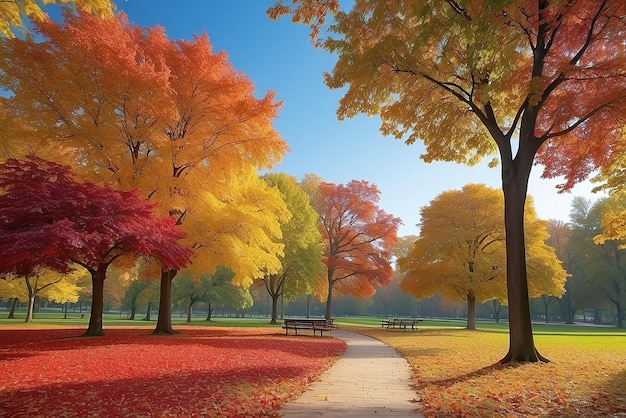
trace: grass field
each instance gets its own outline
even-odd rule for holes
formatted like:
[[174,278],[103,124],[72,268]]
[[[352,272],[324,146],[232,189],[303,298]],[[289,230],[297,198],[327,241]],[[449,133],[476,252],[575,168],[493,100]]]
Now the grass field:
[[[343,329],[360,332],[381,340],[393,347],[408,360],[413,368],[416,397],[421,400],[427,417],[475,417],[479,416],[514,417],[549,416],[584,417],[626,416],[626,331],[614,328],[557,324],[534,324],[535,342],[538,349],[551,362],[539,364],[496,365],[508,350],[508,329],[506,323],[499,324],[478,322],[478,331],[465,331],[465,321],[427,320],[420,323],[418,331],[392,331],[380,328],[381,318],[338,318],[334,321]],[[75,317],[64,320],[57,314],[40,314],[32,324],[25,324],[19,318],[14,320],[0,319],[0,329],[19,327],[34,328],[87,328],[88,318]],[[268,329],[268,319],[218,318],[209,323],[198,317],[188,325],[183,318],[173,318],[174,328],[185,325],[219,327],[256,327]],[[104,315],[104,329],[130,326],[152,328],[156,321],[128,320],[115,315]]]

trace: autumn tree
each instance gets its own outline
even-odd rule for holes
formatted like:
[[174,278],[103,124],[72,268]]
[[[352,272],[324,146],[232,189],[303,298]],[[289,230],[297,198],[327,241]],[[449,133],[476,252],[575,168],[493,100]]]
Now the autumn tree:
[[[408,255],[399,260],[400,270],[406,273],[401,285],[404,290],[410,291],[419,299],[427,298],[437,293],[450,300],[465,300],[467,304],[467,329],[475,329],[476,303],[495,299],[506,301],[506,271],[505,234],[503,214],[504,200],[500,191],[482,184],[468,184],[461,189],[443,192],[421,210],[420,234]],[[548,237],[547,222],[537,219],[532,203],[528,202],[526,206],[526,228],[530,293],[533,298],[544,294],[558,296],[562,294],[566,275],[553,249],[544,243]]]
[[[524,234],[524,211],[530,173],[534,163],[543,164],[546,177],[566,176],[562,189],[568,189],[598,168],[608,166],[623,153],[622,129],[626,95],[623,17],[626,12],[626,2],[619,0],[506,0],[498,1],[466,0],[398,2],[394,0],[355,1],[347,11],[341,11],[338,0],[279,1],[268,12],[271,18],[290,14],[294,21],[311,25],[313,40],[338,57],[333,72],[326,75],[326,84],[332,88],[346,88],[338,110],[340,120],[361,113],[381,116],[381,132],[411,144],[419,140],[425,144],[424,161],[451,161],[473,165],[486,156],[497,156],[500,164],[505,203],[505,214],[510,348],[501,362],[545,360],[535,348],[530,315]],[[334,15],[327,39],[320,38],[328,13]]]
[[[122,13],[109,20],[82,13],[65,13],[64,26],[50,21],[37,22],[34,26],[42,41],[11,39],[2,40],[0,85],[13,94],[6,107],[20,129],[9,138],[18,144],[5,148],[14,153],[27,152],[27,148],[54,158],[75,162],[80,175],[92,181],[115,185],[123,190],[139,189],[144,197],[160,203],[159,212],[172,217],[186,233],[184,244],[195,250],[190,268],[193,274],[204,272],[211,274],[221,265],[228,265],[234,271],[233,283],[246,287],[265,274],[280,269],[281,244],[273,241],[280,236],[279,219],[288,213],[277,193],[258,177],[258,170],[271,168],[288,149],[271,124],[279,107],[270,91],[257,100],[252,82],[229,63],[225,52],[215,54],[206,35],[196,37],[193,41],[170,41],[162,28],[141,29],[131,25]],[[178,271],[163,270],[156,333],[171,333],[171,284]]]
[[351,295],[360,297],[373,296],[377,287],[390,283],[393,273],[391,265],[392,251],[397,239],[397,230],[401,221],[380,209],[378,205],[380,192],[375,185],[363,180],[353,180],[346,184],[320,183],[318,189],[311,197],[311,202],[319,217],[319,228],[324,241],[324,250],[322,259],[327,271],[326,277],[327,293],[325,315],[326,320],[332,319],[332,303],[334,290],[344,295]]
[[75,271],[68,273],[60,273],[53,270],[45,269],[34,269],[31,274],[23,277],[13,277],[10,275],[3,280],[0,280],[0,292],[4,297],[8,296],[27,303],[27,310],[25,318],[25,322],[32,322],[35,302],[35,298],[39,296],[59,303],[74,302],[78,300],[78,288],[76,284],[78,279],[84,273],[80,271]]
[[571,226],[563,221],[553,219],[549,221],[548,229],[549,237],[545,243],[555,249],[555,252],[568,274],[568,277],[565,283],[565,292],[562,297],[557,299],[559,304],[562,316],[568,324],[574,324],[575,306],[575,301],[580,287],[575,284],[581,273],[581,255],[574,250],[576,244],[573,239]]
[[310,204],[309,196],[298,184],[296,179],[284,173],[264,175],[263,179],[271,186],[277,188],[288,209],[291,214],[290,218],[281,223],[282,238],[280,242],[284,244],[284,255],[280,257],[281,269],[277,272],[268,274],[261,279],[265,288],[272,299],[271,323],[275,324],[277,320],[277,307],[279,298],[284,297],[287,301],[292,300],[303,294],[311,295],[315,281],[323,274],[324,266],[321,260],[323,245],[317,222],[317,214]]
[[71,263],[84,267],[92,277],[92,305],[89,326],[85,335],[102,335],[102,321],[104,284],[108,267],[117,260],[125,256],[138,256],[155,257],[165,268],[180,268],[186,263],[190,255],[190,250],[181,246],[176,241],[184,236],[171,218],[158,218],[153,212],[155,205],[143,199],[136,191],[121,192],[87,183],[80,183],[75,181],[69,167],[46,161],[36,157],[25,160],[9,159],[0,164],[0,187],[5,193],[0,196],[0,250],[3,255],[0,265],[0,272],[29,277],[41,267],[52,269],[63,273],[71,270]]
[[615,309],[617,328],[624,328],[624,307],[626,303],[626,250],[623,239],[623,219],[621,214],[626,210],[626,194],[618,193],[608,198],[601,199],[593,204],[580,198],[576,199],[572,215],[572,227],[574,236],[578,239],[578,247],[583,259],[582,267],[586,281],[585,292],[586,306],[592,305],[595,309],[603,301],[608,300]]
[[252,298],[248,290],[242,287],[233,285],[232,281],[234,274],[230,269],[223,267],[219,267],[214,274],[202,274],[195,276],[187,272],[182,273],[180,279],[177,279],[173,286],[173,299],[182,302],[187,311],[187,322],[191,322],[193,305],[199,302],[205,302],[207,309],[207,315],[206,320],[211,322],[213,310],[217,307],[229,307],[235,309],[245,309],[252,306]]

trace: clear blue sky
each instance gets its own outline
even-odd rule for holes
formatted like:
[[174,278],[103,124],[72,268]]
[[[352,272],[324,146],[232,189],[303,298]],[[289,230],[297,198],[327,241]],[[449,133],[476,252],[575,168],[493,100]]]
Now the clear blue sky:
[[[398,235],[418,234],[419,209],[445,190],[459,189],[467,183],[484,183],[500,189],[500,170],[483,167],[467,167],[450,163],[425,163],[418,158],[423,149],[421,143],[410,146],[379,133],[379,119],[361,116],[347,121],[338,121],[335,112],[343,92],[329,89],[323,84],[323,72],[333,70],[334,57],[322,50],[317,50],[309,43],[308,28],[293,24],[287,17],[273,22],[264,12],[275,0],[188,0],[177,2],[169,0],[116,0],[118,11],[124,11],[132,22],[140,26],[164,26],[169,39],[192,39],[195,34],[207,33],[215,51],[226,51],[233,66],[253,80],[259,97],[271,89],[284,104],[274,126],[292,150],[273,171],[289,173],[300,179],[307,173],[315,173],[328,182],[345,183],[353,179],[366,180],[377,185],[381,192],[380,207],[404,221]],[[585,184],[575,187],[571,194],[558,195],[555,186],[560,181],[539,179],[541,167],[535,167],[528,192],[534,197],[539,218],[568,221],[572,196],[585,196],[595,201],[599,196],[589,194],[591,187]]]

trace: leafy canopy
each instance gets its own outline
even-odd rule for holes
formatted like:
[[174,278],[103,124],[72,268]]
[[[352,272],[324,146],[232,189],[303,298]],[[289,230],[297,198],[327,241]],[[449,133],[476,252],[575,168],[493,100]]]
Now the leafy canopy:
[[212,273],[219,265],[229,265],[235,273],[234,283],[248,285],[266,271],[277,271],[282,245],[272,241],[280,235],[279,219],[286,214],[285,206],[274,191],[258,178],[257,170],[273,166],[288,149],[271,124],[280,105],[274,102],[274,92],[268,92],[257,100],[252,82],[228,62],[226,53],[214,53],[206,34],[186,42],[169,40],[162,28],[141,29],[130,24],[122,13],[109,20],[84,13],[66,13],[63,25],[47,20],[33,25],[44,41],[9,39],[2,40],[0,85],[13,93],[6,108],[16,123],[4,148],[15,156],[33,151],[59,161],[71,161],[82,178],[127,190],[138,189],[144,197],[159,203],[159,213],[172,216],[186,233],[184,244],[195,251],[191,266],[193,273]]
[[[503,213],[504,200],[501,192],[482,184],[467,184],[462,189],[443,192],[421,210],[420,234],[409,253],[399,260],[399,268],[406,274],[401,284],[402,289],[412,292],[419,300],[439,293],[447,299],[464,301],[469,294],[480,302],[497,299],[506,304],[506,262],[504,220]],[[559,297],[564,291],[564,285],[567,275],[556,255],[554,249],[546,245],[548,223],[538,219],[530,202],[526,211],[526,228],[530,292],[532,298],[545,294]]]
[[90,271],[98,269],[125,255],[155,257],[165,268],[180,268],[186,264],[191,251],[176,242],[185,235],[169,217],[159,218],[153,212],[156,205],[145,200],[135,191],[121,192],[88,183],[75,182],[69,167],[43,160],[37,157],[31,157],[25,160],[9,159],[0,164],[0,188],[5,193],[0,196],[0,249],[3,255],[0,265],[0,272],[27,277],[41,267],[66,272],[70,270],[69,262],[80,264]]
[[98,14],[102,17],[111,17],[115,6],[111,0],[45,0],[41,1],[33,0],[4,0],[0,2],[0,36],[9,37],[14,37],[14,30],[22,30],[24,25],[23,16],[39,21],[43,20],[46,16],[40,3],[47,4],[73,4],[76,9],[85,12]]

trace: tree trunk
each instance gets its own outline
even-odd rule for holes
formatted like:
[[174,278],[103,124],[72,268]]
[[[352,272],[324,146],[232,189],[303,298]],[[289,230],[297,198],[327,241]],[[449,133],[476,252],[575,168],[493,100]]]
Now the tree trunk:
[[187,315],[186,322],[189,323],[191,322],[192,318],[192,307],[193,303],[190,302],[188,305],[187,310]]
[[172,281],[177,274],[177,270],[170,270],[166,271],[162,270],[160,286],[160,290],[159,307],[157,323],[153,334],[176,334],[172,327],[171,315],[172,313]]
[[149,301],[147,306],[146,315],[143,319],[145,321],[150,321],[151,319],[151,314],[153,302],[151,301]]
[[13,298],[12,301],[11,309],[7,318],[8,319],[14,319],[15,317],[15,312],[19,299],[17,298]]
[[467,324],[466,329],[471,330],[476,330],[476,299],[474,293],[467,293]]
[[332,302],[333,288],[334,282],[332,278],[333,274],[330,270],[328,273],[328,293],[326,302],[325,315],[325,319],[329,322],[332,318]]
[[561,299],[557,299],[563,316],[566,324],[574,324],[574,317],[575,313],[572,307],[570,295],[566,284],[566,293]]
[[271,313],[271,317],[270,324],[277,324],[277,316],[278,308],[277,310],[279,295],[270,293],[271,298],[272,302]]
[[92,301],[90,318],[87,331],[82,335],[86,336],[103,336],[103,325],[102,321],[103,313],[104,283],[106,276],[106,266],[102,265],[97,270],[91,271],[92,283]]
[[602,312],[599,308],[594,308],[593,311],[593,323],[597,325],[603,325],[603,321]]
[[34,276],[35,282],[34,287],[30,280],[32,276],[30,277],[25,277],[25,282],[27,286],[28,292],[28,300],[26,317],[24,322],[28,323],[32,322],[35,302],[35,298],[38,278]]
[[[527,362],[548,361],[537,352],[534,343],[530,313],[530,307],[527,276],[524,228],[524,212],[529,178],[535,152],[528,143],[532,140],[532,132],[526,134],[520,133],[520,148],[515,159],[502,158],[502,186],[504,194],[505,209],[507,285],[509,314],[509,334],[510,338],[509,351],[501,361],[503,363],[520,361]],[[501,153],[506,156],[506,152]]]
[[132,302],[131,310],[129,318],[129,320],[135,320],[137,307],[135,301]]
[[69,308],[69,302],[66,302],[64,306],[64,315],[63,319],[67,319],[68,312]]
[[212,321],[212,312],[213,310],[212,306],[210,302],[208,302],[207,316],[206,321]]

